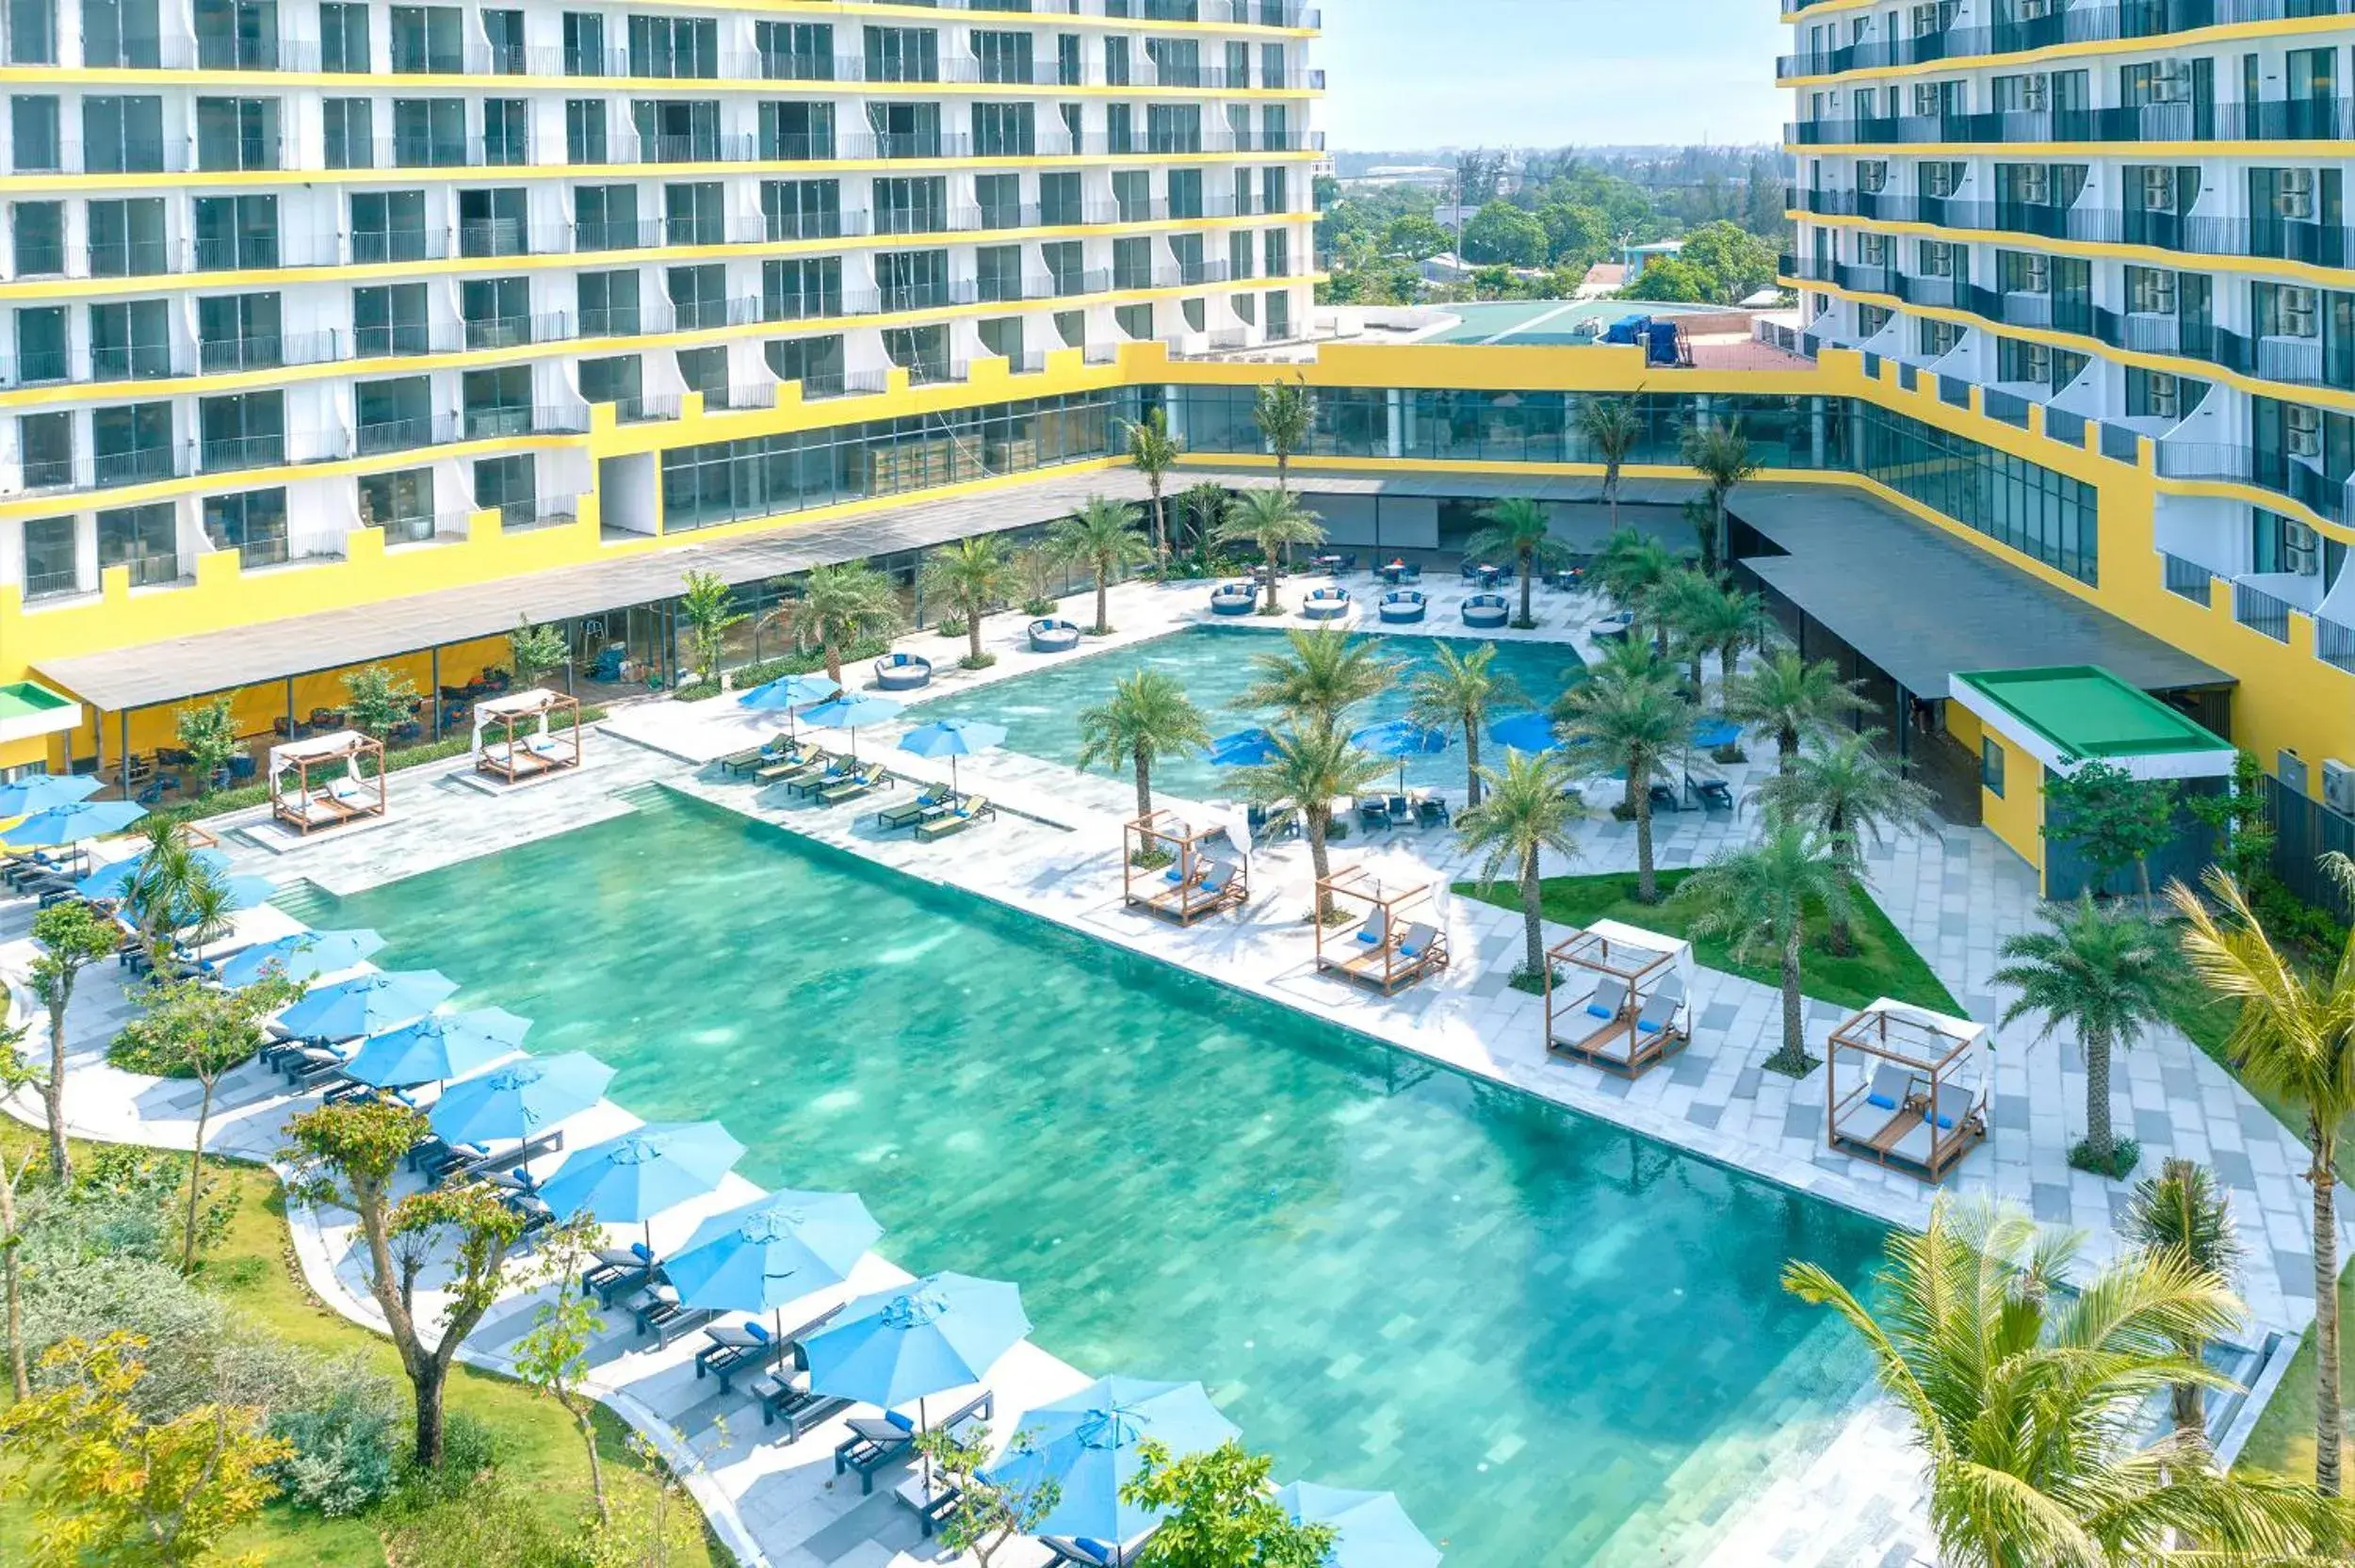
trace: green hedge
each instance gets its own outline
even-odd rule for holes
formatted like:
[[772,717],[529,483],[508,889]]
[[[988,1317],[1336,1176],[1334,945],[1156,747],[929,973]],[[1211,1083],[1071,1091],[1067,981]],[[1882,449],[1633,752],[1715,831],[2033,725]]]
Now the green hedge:
[[[785,677],[823,670],[825,660],[821,650],[810,650],[745,666],[729,672],[732,689],[741,691]],[[868,639],[844,650],[840,656],[845,664],[877,658],[890,651],[890,640],[884,639]],[[691,701],[717,695],[717,686],[689,685],[674,690],[674,700]]]

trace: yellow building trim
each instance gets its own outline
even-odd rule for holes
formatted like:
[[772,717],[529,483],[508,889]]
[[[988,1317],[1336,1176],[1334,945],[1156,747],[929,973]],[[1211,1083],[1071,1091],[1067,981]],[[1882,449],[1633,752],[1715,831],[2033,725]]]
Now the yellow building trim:
[[2001,154],[2033,158],[2164,158],[2179,162],[2191,158],[2282,159],[2292,161],[2329,161],[2347,158],[2353,144],[2344,138],[2308,140],[2192,140],[2124,141],[2087,140],[2059,141],[1942,142],[1804,144],[1785,139],[1781,150],[1800,158],[1813,155],[1910,156],[1938,154],[1963,156]]
[[2335,267],[2280,258],[2187,251],[2146,244],[2067,239],[2006,231],[1843,215],[1826,215],[1793,208],[1785,215],[1793,220],[1828,227],[1996,246],[2006,249],[2039,249],[2072,256],[2165,266],[2172,270],[2185,267],[2295,279],[2323,287],[2344,287],[2355,267]]
[[2078,40],[2011,52],[1993,51],[1902,65],[1849,68],[1843,71],[1778,78],[1777,87],[1795,89],[1840,84],[1860,77],[1878,79],[1988,69],[2026,68],[2055,61],[2121,53],[2146,55],[2180,48],[2206,47],[2355,30],[2355,16],[2331,15],[2309,18],[2288,18],[2221,24],[2146,37]]
[[1050,82],[958,82],[771,79],[761,77],[652,77],[545,75],[515,73],[476,74],[310,72],[196,68],[82,68],[0,66],[0,87],[35,85],[99,90],[114,88],[152,90],[179,88],[194,90],[368,92],[408,96],[430,93],[501,91],[580,94],[593,88],[597,93],[679,97],[682,93],[756,92],[768,97],[810,98],[840,93],[864,97],[973,97],[992,99],[1031,96],[1052,99],[1247,99],[1257,101],[1311,101],[1324,98],[1326,89],[1307,87],[1240,88],[1128,85],[1061,86]]

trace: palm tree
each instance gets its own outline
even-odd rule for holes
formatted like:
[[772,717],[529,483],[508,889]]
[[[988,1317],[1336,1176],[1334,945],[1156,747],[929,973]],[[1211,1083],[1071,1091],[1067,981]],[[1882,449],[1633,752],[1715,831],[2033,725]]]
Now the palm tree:
[[1235,700],[1238,707],[1272,710],[1281,719],[1295,723],[1325,722],[1339,727],[1350,709],[1388,689],[1396,679],[1397,666],[1379,655],[1380,641],[1329,626],[1289,630],[1283,650],[1251,655],[1256,677]]
[[1110,580],[1123,569],[1152,558],[1153,549],[1140,531],[1136,509],[1129,504],[1091,495],[1072,516],[1055,522],[1048,535],[1048,547],[1059,556],[1088,570],[1094,577],[1096,609],[1094,636],[1108,636],[1113,630],[1108,618],[1108,590]]
[[1313,399],[1303,380],[1263,382],[1258,389],[1252,417],[1260,437],[1275,459],[1279,491],[1289,492],[1289,461],[1307,442],[1313,423]]
[[924,564],[923,576],[927,594],[950,602],[966,621],[970,646],[966,665],[976,670],[987,664],[982,646],[982,622],[986,613],[1004,597],[1010,576],[1009,564],[996,537],[968,538],[937,549]]
[[1151,767],[1163,756],[1208,745],[1210,738],[1204,717],[1174,676],[1162,671],[1143,669],[1118,680],[1105,703],[1080,711],[1078,729],[1083,745],[1077,765],[1083,769],[1101,764],[1115,768],[1125,763],[1133,767],[1138,817],[1149,816],[1152,811],[1150,779]]
[[1730,494],[1737,485],[1759,472],[1762,465],[1755,460],[1738,421],[1723,427],[1713,421],[1685,428],[1681,441],[1681,457],[1686,464],[1700,473],[1706,483],[1713,528],[1704,536],[1703,567],[1713,574],[1726,547],[1727,509]]
[[[1892,768],[1868,737],[1851,735],[1799,755],[1790,772],[1778,772],[1755,792],[1769,814],[1813,824],[1829,837],[1852,884],[1861,888],[1864,880],[1863,849],[1868,842],[1877,848],[1889,833],[1903,830],[1929,832],[1936,828],[1932,793]],[[1854,948],[1848,922],[1836,919],[1829,935],[1833,952],[1845,954]]]
[[1792,772],[1803,740],[1832,733],[1841,719],[1871,707],[1854,682],[1843,681],[1829,660],[1804,661],[1795,650],[1785,648],[1771,654],[1749,671],[1737,675],[1724,689],[1724,716],[1737,723],[1771,730],[1778,740],[1779,771]]
[[842,679],[843,651],[868,639],[890,635],[901,624],[898,599],[889,579],[865,561],[812,567],[804,577],[800,597],[782,602],[772,616],[794,628],[798,636],[815,636],[829,677],[838,684]]
[[159,972],[170,964],[170,937],[183,921],[194,890],[208,870],[174,819],[153,816],[140,824],[137,867],[126,882],[123,899],[141,944]]
[[1416,674],[1411,682],[1409,717],[1414,722],[1435,729],[1459,728],[1464,737],[1467,765],[1467,806],[1477,807],[1481,801],[1480,734],[1489,716],[1498,706],[1516,705],[1526,700],[1510,675],[1494,673],[1491,667],[1498,652],[1494,644],[1485,643],[1463,655],[1448,642],[1438,642],[1434,647],[1435,665]]
[[1532,578],[1540,565],[1567,558],[1568,549],[1551,535],[1548,515],[1541,505],[1526,497],[1512,497],[1494,503],[1483,512],[1486,525],[1466,542],[1466,554],[1475,559],[1511,558],[1516,561],[1520,586],[1519,624],[1524,628],[1535,624],[1532,609]]
[[[2119,1228],[2125,1240],[2148,1253],[2171,1253],[2195,1269],[2232,1284],[2247,1253],[2232,1217],[2230,1199],[2205,1166],[2180,1156],[2165,1160],[2158,1174],[2137,1184]],[[2203,1389],[2196,1382],[2174,1383],[2171,1402],[2175,1428],[2184,1438],[2205,1439]],[[2178,1341],[2177,1354],[2195,1362],[2204,1353],[2204,1341]]]
[[1129,458],[1133,467],[1145,477],[1148,487],[1155,559],[1165,564],[1170,557],[1170,546],[1163,495],[1164,479],[1182,453],[1182,444],[1169,432],[1166,410],[1158,407],[1148,410],[1144,420],[1128,422],[1125,427]]
[[[2312,1187],[2318,1388],[2315,1487],[2328,1497],[2340,1495],[2342,1431],[2340,1350],[2333,1174],[2339,1130],[2355,1111],[2355,933],[2350,933],[2332,970],[2314,979],[2275,946],[2256,916],[2239,881],[2219,868],[2210,867],[2203,883],[2220,913],[2182,882],[2169,885],[2168,896],[2184,923],[2181,941],[2194,976],[2217,997],[2239,1003],[2239,1014],[2225,1043],[2225,1059],[2238,1063],[2244,1081],[2300,1107],[2308,1114],[2309,1182]],[[2355,863],[2334,850],[2320,862],[2346,893],[2355,897]]]
[[2217,1472],[2204,1444],[2173,1434],[2145,1447],[2148,1401],[2176,1382],[2230,1389],[2230,1379],[2177,1353],[2178,1345],[2230,1332],[2243,1310],[2222,1280],[2169,1254],[2123,1256],[2071,1291],[2061,1287],[2079,1243],[2075,1237],[2043,1234],[2019,1211],[1974,1204],[1959,1209],[1939,1198],[1924,1232],[1892,1231],[1873,1310],[1823,1268],[1795,1260],[1784,1269],[1784,1287],[1805,1301],[1833,1308],[1872,1350],[1881,1385],[1908,1417],[1927,1463],[1930,1517],[1945,1568],[2099,1568],[2166,1561],[2179,1531],[2202,1543],[2199,1563],[2255,1564],[2299,1560],[2328,1524],[2309,1493],[2279,1479]]
[[[1660,590],[1675,570],[1675,559],[1656,539],[1633,529],[1617,529],[1607,536],[1589,568],[1613,601],[1641,622],[1656,613]],[[1657,641],[1657,636],[1646,635],[1645,641]]]
[[1737,961],[1778,962],[1782,1007],[1782,1044],[1764,1065],[1796,1078],[1805,1076],[1817,1063],[1807,1053],[1803,1021],[1802,956],[1807,917],[1816,908],[1843,918],[1850,905],[1849,881],[1830,838],[1813,826],[1785,819],[1770,821],[1761,837],[1746,847],[1723,852],[1697,870],[1676,890],[1675,900],[1694,907],[1693,931],[1725,936]]
[[1282,553],[1293,543],[1316,543],[1324,539],[1324,530],[1315,513],[1306,510],[1287,490],[1248,490],[1232,497],[1212,533],[1213,543],[1250,543],[1263,556],[1267,595],[1263,613],[1278,614],[1277,584]]
[[[1336,799],[1358,795],[1381,783],[1389,770],[1383,760],[1356,748],[1329,719],[1310,719],[1299,725],[1277,730],[1273,736],[1275,754],[1267,763],[1242,769],[1242,786],[1248,800],[1271,808],[1291,804],[1302,814],[1315,879],[1322,884],[1330,875],[1326,844]],[[1329,899],[1320,895],[1314,917],[1329,922],[1333,909]]]
[[1194,547],[1199,548],[1209,543],[1229,503],[1229,493],[1222,484],[1205,480],[1189,487],[1175,498],[1179,518],[1190,520]]
[[1738,590],[1721,579],[1696,570],[1675,574],[1666,585],[1663,608],[1673,633],[1694,660],[1695,687],[1700,687],[1700,659],[1713,653],[1719,660],[1721,692],[1735,675],[1741,653],[1756,639],[1764,608],[1758,595]]
[[1662,772],[1667,756],[1690,738],[1694,711],[1676,690],[1674,672],[1655,662],[1642,666],[1632,660],[1602,666],[1585,681],[1565,691],[1552,711],[1558,729],[1595,771],[1624,769],[1627,788],[1622,811],[1636,823],[1639,869],[1637,901],[1649,904],[1659,900],[1648,784]]
[[1994,973],[1993,981],[2020,993],[2001,1018],[2005,1027],[2032,1013],[2045,1014],[2038,1039],[2049,1038],[2055,1026],[2071,1026],[2081,1041],[2087,1066],[2087,1136],[2071,1161],[2104,1175],[2120,1174],[2111,1123],[2110,1059],[2112,1048],[2128,1049],[2149,1026],[2166,1021],[2176,991],[2176,962],[2152,923],[2139,913],[2103,909],[2087,894],[2073,906],[2042,912],[2049,929],[2006,938],[1998,953],[2006,962]]
[[1583,799],[1569,787],[1565,767],[1549,753],[1532,757],[1508,751],[1503,770],[1483,770],[1491,788],[1485,801],[1457,816],[1455,827],[1464,849],[1483,855],[1479,878],[1491,885],[1504,867],[1513,864],[1521,896],[1525,926],[1525,973],[1532,980],[1542,980],[1548,971],[1542,931],[1541,859],[1548,849],[1567,860],[1578,855],[1572,826],[1587,815]]
[[1603,495],[1609,509],[1613,533],[1618,532],[1618,503],[1622,465],[1643,438],[1644,427],[1631,397],[1588,396],[1579,400],[1575,416],[1576,433],[1593,449],[1604,467]]

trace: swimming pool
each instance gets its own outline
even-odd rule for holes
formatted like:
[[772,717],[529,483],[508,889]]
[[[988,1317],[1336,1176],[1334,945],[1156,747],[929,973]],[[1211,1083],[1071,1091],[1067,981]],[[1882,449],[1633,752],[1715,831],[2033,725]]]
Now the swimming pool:
[[[1259,724],[1265,716],[1235,705],[1239,695],[1256,678],[1249,655],[1282,649],[1284,635],[1276,630],[1198,624],[1148,641],[1083,656],[956,695],[928,701],[910,710],[915,722],[946,718],[983,719],[1007,727],[1007,748],[1028,755],[1072,765],[1080,752],[1078,714],[1106,699],[1116,681],[1140,669],[1157,669],[1177,678],[1202,711],[1214,736]],[[1567,683],[1584,676],[1577,653],[1566,644],[1501,640],[1492,669],[1514,679],[1528,700],[1520,706],[1548,707]],[[1413,675],[1436,665],[1435,649],[1444,640],[1462,654],[1479,646],[1478,639],[1382,634],[1377,645],[1401,667],[1392,687],[1351,714],[1353,728],[1406,715]],[[1231,798],[1238,790],[1232,773],[1191,755],[1161,760],[1153,769],[1155,789],[1189,799]],[[1460,800],[1467,781],[1460,737],[1447,752],[1407,760],[1406,778],[1411,786],[1445,790]],[[1484,738],[1483,764],[1500,767],[1502,755]]]
[[589,1049],[617,1067],[613,1097],[654,1120],[719,1115],[750,1150],[740,1169],[755,1182],[859,1191],[887,1228],[883,1250],[912,1269],[957,1269],[1019,1282],[1039,1344],[1086,1371],[1199,1379],[1285,1477],[1396,1490],[1457,1568],[1686,1562],[1767,1469],[1801,1461],[1868,1369],[1833,1320],[1778,1288],[1783,1260],[1807,1255],[1852,1281],[1867,1272],[1884,1232],[1872,1221],[957,893],[938,889],[703,803],[666,794],[626,817],[304,910],[318,924],[376,926],[390,941],[379,962],[437,966],[462,983],[461,1004],[506,1006],[534,1019],[533,1050]]

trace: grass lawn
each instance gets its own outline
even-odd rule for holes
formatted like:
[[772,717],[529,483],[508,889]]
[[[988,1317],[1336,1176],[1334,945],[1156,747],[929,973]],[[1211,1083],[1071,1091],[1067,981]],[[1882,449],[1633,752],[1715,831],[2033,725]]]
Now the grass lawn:
[[[347,1321],[313,1298],[294,1264],[281,1191],[273,1173],[254,1166],[221,1166],[237,1193],[238,1206],[228,1237],[201,1263],[198,1278],[203,1288],[229,1302],[236,1313],[286,1341],[334,1355],[359,1350],[398,1386],[405,1404],[408,1386],[390,1341]],[[589,1508],[586,1457],[568,1415],[518,1382],[459,1366],[453,1368],[446,1395],[448,1411],[471,1414],[495,1433],[503,1476],[552,1521],[572,1528]],[[383,1568],[387,1560],[373,1523],[366,1518],[330,1520],[275,1506],[225,1544],[226,1559],[249,1553],[268,1568]],[[622,1421],[601,1407],[597,1410],[607,1486],[617,1495],[634,1488],[652,1492],[653,1479],[627,1453]],[[681,1525],[672,1561],[698,1568],[721,1568],[734,1560],[705,1531],[690,1503],[676,1513]],[[0,1495],[0,1562],[27,1560],[31,1528],[29,1510],[14,1495]],[[12,1122],[0,1125],[0,1150],[23,1149],[35,1135]]]
[[[1959,1017],[1963,1010],[1870,897],[1858,897],[1852,928],[1857,951],[1844,956],[1831,954],[1827,946],[1828,923],[1819,916],[1811,919],[1802,964],[1802,987],[1807,995],[1841,1006],[1860,1009],[1883,995]],[[1645,905],[1634,899],[1637,879],[1632,872],[1545,879],[1541,884],[1544,915],[1553,922],[1581,927],[1605,917],[1690,939],[1687,913],[1664,900],[1691,872],[1681,869],[1659,872],[1662,904]],[[1778,965],[1736,962],[1721,938],[1692,938],[1698,963],[1778,989],[1780,982]],[[1473,881],[1455,883],[1456,893],[1520,913],[1519,893],[1510,881],[1489,886]]]

